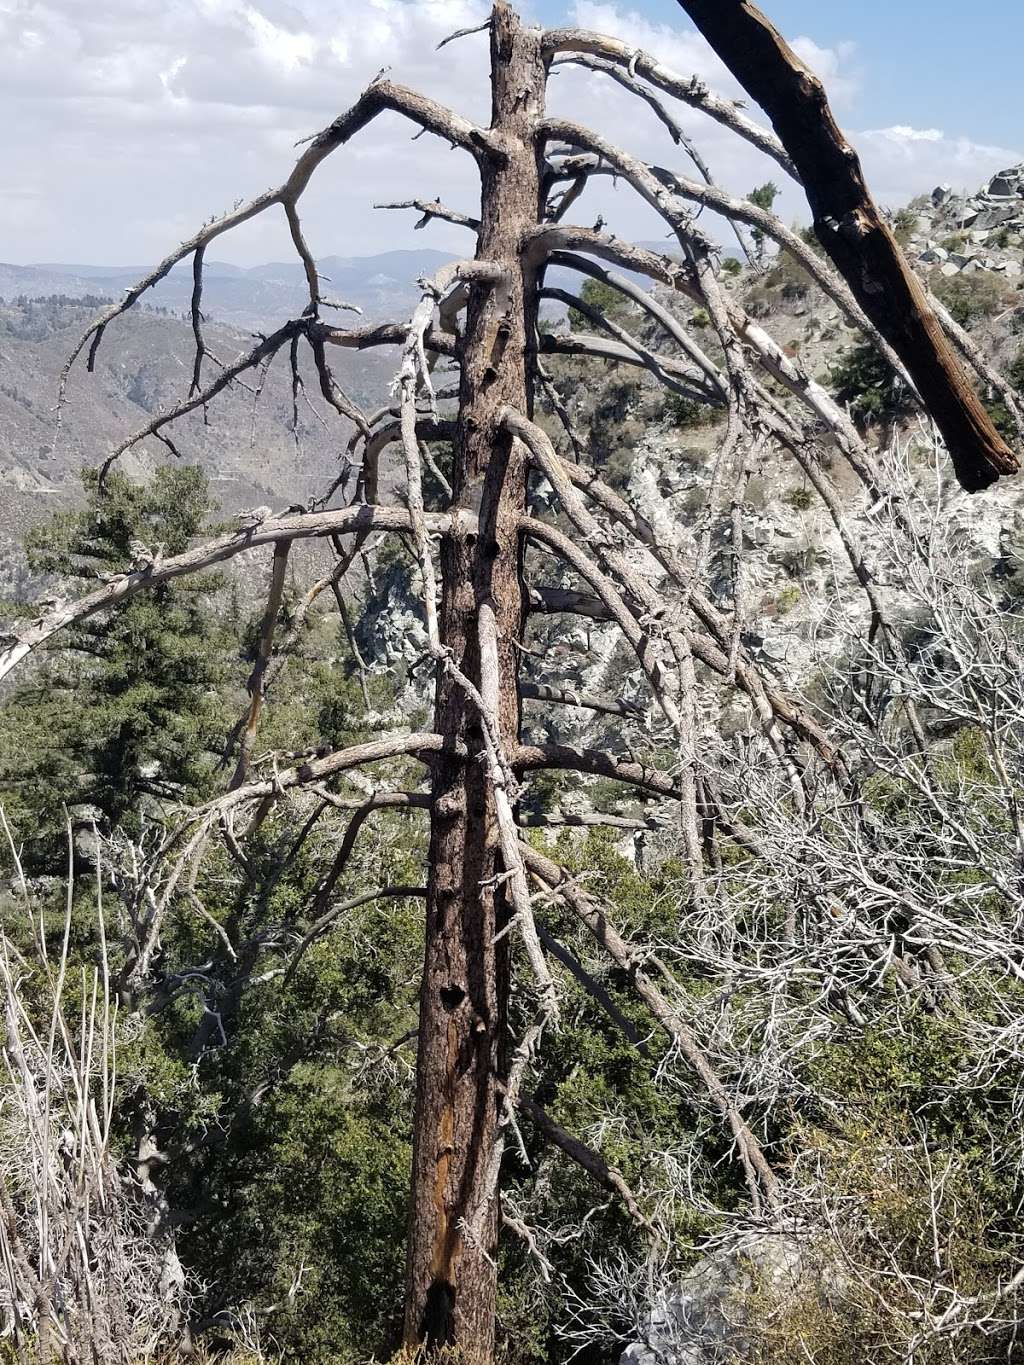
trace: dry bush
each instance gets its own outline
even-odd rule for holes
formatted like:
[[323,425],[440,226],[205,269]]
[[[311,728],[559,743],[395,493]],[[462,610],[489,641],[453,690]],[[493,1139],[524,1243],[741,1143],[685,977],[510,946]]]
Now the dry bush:
[[31,948],[23,952],[6,929],[0,929],[0,995],[4,1012],[3,1073],[0,1077],[0,1308],[4,1333],[18,1362],[59,1360],[67,1365],[151,1361],[177,1332],[190,1294],[171,1240],[160,1232],[157,1209],[140,1182],[117,1162],[112,1140],[118,1046],[124,1030],[111,989],[99,872],[97,878],[99,964],[75,970],[69,953],[74,889],[69,871],[63,928],[57,943],[47,940],[45,911],[34,900],[21,869],[17,848],[4,815],[0,810]]

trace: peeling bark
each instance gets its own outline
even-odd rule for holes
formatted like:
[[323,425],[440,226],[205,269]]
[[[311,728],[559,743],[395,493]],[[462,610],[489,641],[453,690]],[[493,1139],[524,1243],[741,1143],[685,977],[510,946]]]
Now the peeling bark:
[[[499,1201],[486,1181],[498,1137],[507,999],[507,939],[493,942],[508,913],[504,886],[493,882],[502,869],[498,822],[484,764],[438,760],[434,767],[424,975],[421,994],[414,1152],[404,1338],[409,1347],[458,1347],[467,1361],[489,1362],[493,1355]],[[480,685],[477,609],[488,600],[494,608],[499,654],[498,731],[507,751],[518,743],[519,719],[514,641],[520,639],[524,614],[520,569],[519,524],[525,502],[526,456],[497,420],[506,404],[530,412],[530,342],[535,330],[536,289],[532,266],[522,258],[521,242],[540,214],[540,168],[532,131],[543,110],[545,70],[537,31],[521,28],[517,17],[502,3],[495,7],[491,28],[492,121],[489,139],[501,151],[484,162],[477,258],[503,267],[509,279],[508,299],[476,289],[470,295],[463,346],[459,419],[454,448],[453,507],[478,511],[479,531],[449,534],[442,543],[440,637],[460,672]],[[473,755],[483,752],[484,738],[479,716],[458,681],[444,670],[438,684],[434,726],[449,748],[465,744]]]

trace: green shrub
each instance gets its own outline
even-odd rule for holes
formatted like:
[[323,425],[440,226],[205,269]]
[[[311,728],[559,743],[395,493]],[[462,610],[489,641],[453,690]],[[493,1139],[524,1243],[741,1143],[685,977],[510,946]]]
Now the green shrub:
[[788,584],[781,589],[776,599],[776,615],[780,617],[785,616],[797,606],[801,597],[801,590],[794,584]]
[[777,258],[772,268],[765,277],[764,282],[766,287],[777,290],[783,299],[789,302],[807,298],[813,286],[813,281],[802,265],[787,253],[781,252]]
[[1015,422],[1003,399],[998,398],[984,403],[985,408],[997,432],[1007,441],[1014,439],[1017,431]]
[[[579,291],[579,298],[586,304],[602,313],[611,320],[621,323],[632,311],[633,306],[625,296],[613,287],[601,281],[587,278]],[[571,330],[579,332],[586,332],[592,330],[593,324],[585,314],[574,308],[570,308],[568,314]]]
[[842,402],[848,404],[854,417],[863,424],[892,422],[908,410],[909,404],[906,392],[899,378],[872,344],[866,342],[854,346],[842,353],[830,376],[837,398]]
[[677,428],[687,429],[702,426],[708,419],[711,413],[706,405],[679,393],[672,392],[666,395],[664,403],[664,418]]
[[957,323],[968,329],[978,322],[993,315],[999,308],[1002,302],[1003,289],[1000,283],[985,273],[975,272],[968,276],[958,275],[950,277],[939,276],[933,286],[935,295],[943,302]]
[[913,209],[908,207],[899,210],[894,216],[892,222],[892,228],[897,241],[902,244],[908,242],[916,224],[918,215]]
[[[776,199],[781,191],[773,182],[769,181],[757,187],[747,195],[748,202],[758,208],[770,212]],[[765,235],[761,229],[755,227],[750,230],[758,262],[763,259],[766,242]]]
[[813,226],[809,225],[798,230],[798,235],[804,243],[811,247],[820,257],[826,254],[819,238]]

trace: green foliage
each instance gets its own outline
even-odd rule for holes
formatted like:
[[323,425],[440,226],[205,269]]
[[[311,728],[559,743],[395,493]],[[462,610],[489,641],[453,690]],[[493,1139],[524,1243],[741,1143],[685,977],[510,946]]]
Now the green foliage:
[[780,252],[772,268],[764,277],[765,288],[777,290],[785,302],[793,302],[806,298],[810,293],[813,282],[802,265],[785,252]]
[[789,584],[781,588],[777,596],[775,606],[777,616],[785,616],[797,606],[801,598],[800,588],[794,584]]
[[809,246],[819,255],[824,256],[825,254],[824,249],[812,224],[799,229],[798,234],[802,240]]
[[109,305],[114,301],[109,297],[92,294],[76,297],[59,294],[31,297],[23,294],[6,303],[0,299],[0,336],[8,336],[19,341],[40,342],[73,324],[78,324],[83,317],[91,317],[101,308]]
[[[59,823],[60,803],[93,809],[106,826],[137,822],[141,802],[189,799],[204,791],[229,727],[222,697],[231,639],[212,611],[222,580],[208,575],[165,584],[135,597],[114,612],[90,618],[70,630],[6,700],[0,746],[0,789],[18,828],[34,831],[33,846],[46,843]],[[205,524],[212,506],[203,474],[192,466],[163,467],[145,487],[117,474],[110,475],[101,493],[94,474],[85,474],[86,507],[80,511],[61,513],[29,534],[27,548],[32,569],[58,577],[67,592],[79,593],[95,585],[97,574],[116,574],[132,566],[132,541],[139,541],[169,557],[184,550]]]
[[633,463],[633,453],[644,431],[644,426],[635,414],[640,405],[642,396],[638,381],[633,374],[628,373],[622,377],[609,377],[594,395],[589,414],[587,444],[591,457],[605,480],[615,487],[623,488],[627,485]]
[[[773,182],[769,181],[757,187],[747,195],[747,201],[755,207],[770,213],[776,200],[781,191]],[[752,227],[751,234],[758,260],[763,258],[766,242],[766,238],[762,228]]]
[[721,270],[725,275],[733,277],[740,275],[743,269],[743,264],[737,257],[727,256],[721,260]]
[[[590,307],[597,310],[613,321],[621,323],[633,311],[633,307],[628,299],[612,286],[598,280],[586,278],[579,292],[580,299]],[[568,314],[571,330],[579,332],[587,332],[592,330],[594,325],[585,314],[574,308],[570,308]]]
[[[243,1303],[253,1303],[284,1360],[349,1365],[386,1357],[397,1341],[403,1268],[412,1114],[410,1031],[415,1029],[423,919],[421,900],[370,900],[309,946],[291,970],[240,976],[237,964],[220,953],[206,970],[206,996],[217,1001],[219,1023],[214,1027],[198,996],[180,993],[157,1014],[146,1054],[132,1069],[131,1082],[146,1094],[168,1153],[167,1188],[172,1207],[196,1210],[179,1237],[179,1251],[208,1287],[198,1312],[207,1318]],[[281,862],[309,813],[306,809],[275,814],[246,846],[254,883],[233,889],[227,866],[215,858],[205,865],[196,889],[204,905],[239,945],[274,936],[283,939],[283,955],[258,958],[261,968],[287,962],[323,870],[323,848],[312,842],[287,864]],[[379,884],[415,884],[422,877],[423,826],[400,815],[378,814],[364,831],[338,892],[339,901]],[[195,961],[210,937],[186,917],[169,924],[163,948],[168,966]],[[320,835],[336,846],[340,831]]]
[[765,317],[782,310],[785,305],[800,305],[809,297],[813,288],[813,280],[801,264],[786,252],[782,250],[773,260],[771,265],[746,294],[746,305],[752,316]]
[[[1017,430],[1013,417],[1002,398],[991,398],[984,404],[997,430],[1008,441],[1016,440]],[[1005,368],[1005,377],[1018,392],[1024,395],[1024,345],[1020,345]]]
[[747,195],[748,202],[758,208],[770,212],[776,199],[781,192],[778,186],[770,181],[757,187]]
[[892,229],[897,240],[902,246],[908,242],[917,223],[918,215],[916,211],[908,206],[897,211],[892,220]]
[[810,489],[805,486],[795,486],[785,494],[785,501],[796,510],[803,511],[809,510],[814,504],[814,495]]
[[666,395],[664,405],[664,419],[679,429],[695,428],[704,425],[709,419],[711,412],[707,405],[677,393],[671,392]]
[[1015,439],[1017,431],[1013,417],[1005,403],[1002,399],[991,399],[984,402],[985,408],[996,430],[1005,440],[1010,441]]
[[872,344],[865,342],[850,348],[841,354],[837,363],[832,367],[830,377],[838,400],[849,405],[855,418],[865,425],[876,423],[891,423],[909,410],[909,403],[901,381]]
[[985,272],[975,272],[969,275],[938,276],[933,285],[934,293],[947,308],[954,319],[959,325],[969,330],[998,311],[1003,299],[1003,286]]

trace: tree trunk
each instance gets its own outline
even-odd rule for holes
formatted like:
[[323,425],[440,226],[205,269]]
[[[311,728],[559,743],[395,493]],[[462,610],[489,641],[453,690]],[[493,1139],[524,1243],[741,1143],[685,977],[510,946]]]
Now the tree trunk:
[[[493,1356],[499,1204],[487,1181],[496,1139],[504,1065],[508,972],[504,939],[496,947],[494,935],[506,915],[504,895],[493,879],[501,870],[496,818],[480,754],[483,738],[479,717],[456,682],[442,672],[438,681],[434,724],[447,747],[465,743],[472,757],[464,762],[439,756],[434,765],[425,958],[421,1000],[405,1322],[406,1345],[425,1344],[428,1353],[453,1345],[474,1365],[485,1365]],[[500,631],[500,738],[510,748],[519,738],[515,642],[521,638],[525,607],[521,587],[518,521],[525,503],[526,467],[523,450],[498,430],[496,415],[506,405],[529,412],[536,293],[520,257],[524,231],[538,222],[541,171],[530,126],[542,115],[545,75],[538,31],[523,29],[506,4],[497,4],[491,25],[492,125],[506,152],[485,165],[477,258],[501,264],[508,272],[508,291],[475,289],[467,310],[453,484],[453,506],[478,511],[478,534],[453,531],[442,545],[441,641],[465,674],[479,684],[477,606],[489,599]]]

